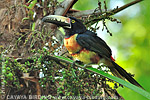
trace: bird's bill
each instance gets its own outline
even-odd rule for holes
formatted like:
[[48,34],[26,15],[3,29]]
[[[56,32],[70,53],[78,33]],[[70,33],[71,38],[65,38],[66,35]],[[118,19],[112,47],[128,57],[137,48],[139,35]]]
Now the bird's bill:
[[44,22],[52,23],[65,28],[71,28],[70,20],[72,20],[70,18],[62,16],[56,15],[47,15],[49,16],[45,16],[42,20]]

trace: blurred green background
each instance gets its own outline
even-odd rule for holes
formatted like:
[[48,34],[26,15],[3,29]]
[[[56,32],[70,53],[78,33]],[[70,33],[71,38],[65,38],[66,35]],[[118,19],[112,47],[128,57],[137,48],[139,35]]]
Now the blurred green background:
[[[150,0],[145,0],[128,8],[124,10],[113,16],[115,18],[116,18],[122,22],[121,24],[111,23],[113,22],[108,21],[107,23],[108,27],[113,34],[112,38],[106,31],[101,31],[101,29],[97,31],[98,35],[104,39],[112,49],[113,55],[113,56],[116,60],[117,63],[128,71],[135,74],[135,79],[144,87],[146,91],[150,92],[150,32]],[[146,98],[135,92],[125,87],[123,88],[119,88],[118,91],[122,97],[123,96],[126,100],[133,100],[131,99],[138,100],[147,100]],[[80,0],[75,4],[74,8],[79,10],[83,10],[94,9],[97,7],[98,0]],[[131,2],[131,0],[106,0],[108,9],[112,9],[117,7],[115,6],[121,6],[127,3]],[[105,0],[99,0],[102,2]]]

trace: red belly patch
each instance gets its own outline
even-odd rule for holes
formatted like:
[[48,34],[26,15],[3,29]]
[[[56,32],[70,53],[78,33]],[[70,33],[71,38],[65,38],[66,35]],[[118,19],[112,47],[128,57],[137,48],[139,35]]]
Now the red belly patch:
[[93,62],[91,63],[98,64],[100,60],[100,59],[101,58],[97,55],[94,56],[89,59]]

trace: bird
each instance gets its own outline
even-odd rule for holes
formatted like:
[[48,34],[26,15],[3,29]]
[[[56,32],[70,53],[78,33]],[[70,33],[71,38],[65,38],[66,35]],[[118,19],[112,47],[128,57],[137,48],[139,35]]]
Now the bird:
[[143,88],[133,77],[132,75],[127,72],[127,71],[117,64],[112,56],[112,52],[110,48],[105,41],[98,36],[97,37],[97,33],[91,31],[86,28],[82,21],[74,17],[66,17],[58,15],[50,15],[43,17],[42,21],[44,22],[56,24],[56,25],[64,28],[65,34],[64,41],[64,45],[67,49],[69,53],[73,58],[77,59],[85,64],[97,64],[104,63],[110,70],[113,75],[124,80],[126,79],[127,80],[134,85],[139,86],[137,87]]

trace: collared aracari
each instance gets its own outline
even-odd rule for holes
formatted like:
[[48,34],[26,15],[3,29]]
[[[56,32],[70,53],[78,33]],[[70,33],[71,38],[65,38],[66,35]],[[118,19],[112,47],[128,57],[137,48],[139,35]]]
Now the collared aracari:
[[50,15],[45,17],[41,20],[44,22],[52,23],[62,27],[64,28],[65,32],[64,44],[68,51],[72,56],[72,57],[77,59],[84,63],[85,64],[96,64],[103,63],[108,66],[108,67],[114,76],[116,76],[122,79],[126,79],[131,83],[139,87],[143,88],[132,76],[132,75],[128,73],[114,61],[110,47],[106,44],[106,42],[99,37],[98,38],[97,34],[86,29],[86,28],[83,23],[79,20],[73,17],[66,17],[55,15]]

